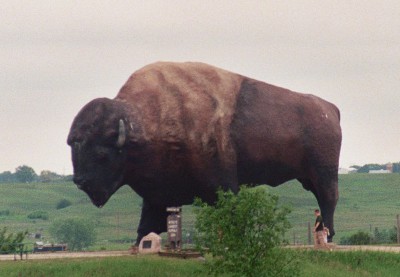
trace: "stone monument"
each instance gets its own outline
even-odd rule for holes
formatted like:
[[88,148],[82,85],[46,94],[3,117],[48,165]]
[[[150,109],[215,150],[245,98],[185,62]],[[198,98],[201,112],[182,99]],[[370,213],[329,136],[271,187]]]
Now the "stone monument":
[[161,249],[161,237],[155,233],[152,232],[150,233],[144,237],[142,239],[140,242],[138,252],[141,254],[158,253]]

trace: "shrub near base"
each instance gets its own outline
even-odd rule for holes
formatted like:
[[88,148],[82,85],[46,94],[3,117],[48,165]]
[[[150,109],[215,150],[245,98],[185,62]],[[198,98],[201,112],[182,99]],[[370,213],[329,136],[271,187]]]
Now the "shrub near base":
[[267,189],[260,187],[252,189],[243,186],[237,195],[230,192],[219,191],[217,203],[212,207],[196,199],[195,206],[196,222],[195,226],[197,234],[195,240],[197,246],[200,250],[206,248],[212,257],[206,264],[211,273],[217,274],[228,273],[234,276],[298,276],[297,263],[293,251],[282,250],[277,247],[282,244],[285,232],[290,228],[287,217],[290,211],[286,207],[278,207],[278,197],[268,193]]

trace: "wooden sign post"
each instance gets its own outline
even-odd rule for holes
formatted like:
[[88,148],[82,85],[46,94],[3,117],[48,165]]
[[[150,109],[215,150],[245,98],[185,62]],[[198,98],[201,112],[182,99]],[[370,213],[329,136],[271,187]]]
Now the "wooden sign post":
[[166,211],[171,213],[167,218],[167,227],[169,246],[170,244],[171,249],[175,250],[177,249],[181,249],[182,245],[182,221],[181,214],[182,208],[180,207],[169,207]]

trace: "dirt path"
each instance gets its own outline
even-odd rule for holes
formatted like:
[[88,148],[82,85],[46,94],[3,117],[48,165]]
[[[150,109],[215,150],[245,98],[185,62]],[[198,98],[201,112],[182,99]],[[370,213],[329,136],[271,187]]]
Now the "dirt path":
[[400,246],[372,246],[368,245],[352,246],[344,245],[340,245],[335,247],[335,250],[352,251],[374,251],[389,252],[400,253]]
[[[23,259],[33,260],[46,259],[54,259],[77,258],[84,258],[101,257],[122,256],[126,256],[131,255],[129,251],[100,251],[96,252],[66,252],[44,253],[29,253],[27,257],[24,253]],[[19,260],[21,259],[20,255],[8,254],[10,255],[0,255],[0,261],[7,260],[15,260],[13,259]]]
[[[331,247],[333,251],[376,251],[387,252],[400,253],[400,245],[392,246],[386,246],[366,245],[332,245]],[[315,248],[311,245],[300,245],[298,246],[289,246],[290,248],[309,249]]]
[[[86,252],[67,252],[45,253],[30,253],[26,258],[26,255],[23,255],[23,260],[56,259],[79,258],[109,257],[116,256],[126,256],[133,255],[127,250],[125,251],[108,251]],[[333,251],[376,251],[387,252],[400,253],[400,246],[374,246],[366,245],[358,246],[342,245],[338,245],[333,247]],[[12,255],[0,255],[0,261],[13,260],[21,260],[20,256],[11,254]],[[313,246],[304,245],[302,246],[290,246],[290,248],[309,249],[313,249]]]

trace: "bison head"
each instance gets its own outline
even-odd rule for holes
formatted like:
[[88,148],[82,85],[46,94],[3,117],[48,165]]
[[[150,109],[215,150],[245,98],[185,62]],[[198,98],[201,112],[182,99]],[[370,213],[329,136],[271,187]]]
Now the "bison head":
[[127,143],[126,112],[126,108],[124,102],[102,98],[93,100],[84,107],[81,110],[73,121],[67,141],[72,150],[72,159],[74,171],[74,182],[79,188],[87,193],[94,205],[101,207],[106,203],[113,193],[119,189],[123,184],[124,180],[124,167],[126,156],[124,149]]

